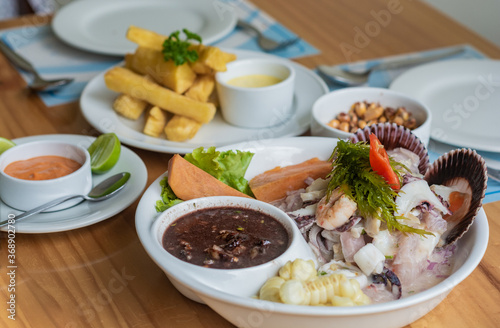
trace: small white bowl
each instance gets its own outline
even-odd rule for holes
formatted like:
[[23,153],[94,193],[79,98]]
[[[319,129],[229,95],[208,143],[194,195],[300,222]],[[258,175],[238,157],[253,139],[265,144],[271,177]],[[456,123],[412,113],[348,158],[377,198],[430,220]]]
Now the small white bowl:
[[[246,128],[264,128],[274,126],[280,124],[289,119],[292,109],[295,79],[295,71],[290,65],[282,61],[267,59],[247,59],[228,63],[226,72],[220,72],[216,74],[216,85],[223,118],[230,124]],[[247,76],[250,75],[266,75],[276,77],[282,81],[268,86],[252,88],[248,87],[241,87],[228,84],[228,82],[234,78]]]
[[[268,278],[275,276],[280,268],[288,261],[292,261],[297,258],[317,260],[302,236],[295,223],[281,210],[269,204],[254,199],[238,197],[221,196],[201,198],[183,202],[168,209],[158,217],[152,226],[151,233],[151,247],[145,248],[152,258],[166,274],[170,281],[182,294],[191,299],[198,302],[203,302],[191,288],[179,282],[176,276],[179,271],[191,281],[196,281],[202,284],[233,295],[249,297],[256,295],[261,287]],[[289,246],[285,252],[271,261],[253,267],[234,269],[224,269],[208,268],[186,262],[177,258],[164,249],[162,242],[163,235],[167,228],[178,218],[188,213],[198,210],[212,207],[231,207],[253,209],[270,215],[283,224],[289,235]]]
[[[90,165],[90,156],[87,150],[83,147],[67,143],[47,140],[48,141],[36,141],[18,145],[9,149],[0,155],[0,197],[4,203],[18,210],[26,211],[46,203],[60,197],[71,195],[83,195],[88,193],[92,187],[92,177]],[[4,170],[8,164],[16,161],[28,159],[41,156],[49,156],[51,155],[65,157],[76,161],[82,165],[79,169],[65,176],[53,179],[45,180],[27,180],[15,178],[5,173]],[[63,203],[50,209],[50,211],[55,211],[71,207],[82,201],[82,199],[75,199]]]
[[314,136],[330,137],[344,139],[349,138],[354,134],[333,128],[326,124],[336,117],[338,113],[345,112],[346,114],[354,103],[363,101],[380,103],[382,107],[405,107],[417,121],[418,127],[411,131],[427,146],[429,141],[432,115],[430,111],[424,104],[419,101],[401,93],[391,90],[381,88],[365,87],[352,87],[331,92],[317,99],[313,106],[312,112],[311,133]]

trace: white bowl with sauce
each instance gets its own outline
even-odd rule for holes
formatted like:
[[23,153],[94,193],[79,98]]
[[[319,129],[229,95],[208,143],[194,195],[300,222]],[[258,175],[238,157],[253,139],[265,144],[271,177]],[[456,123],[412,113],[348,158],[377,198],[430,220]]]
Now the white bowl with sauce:
[[230,124],[246,128],[264,128],[278,125],[286,121],[291,115],[293,101],[295,73],[292,67],[286,63],[281,61],[268,59],[246,59],[228,63],[226,72],[220,72],[216,74],[216,85],[223,118]]
[[[145,247],[151,257],[165,273],[174,286],[185,296],[197,302],[203,302],[192,289],[179,281],[180,276],[227,293],[234,295],[250,297],[256,295],[261,287],[268,278],[275,276],[280,268],[288,261],[292,261],[297,258],[310,259],[316,262],[316,258],[304,239],[296,225],[285,212],[269,204],[250,198],[224,196],[200,198],[181,203],[170,208],[161,214],[151,226],[151,235]],[[234,269],[221,269],[205,267],[187,262],[178,258],[167,251],[163,246],[163,236],[168,227],[180,217],[198,210],[219,207],[224,207],[252,209],[269,215],[282,224],[288,234],[288,247],[281,255],[269,261],[259,265]]]
[[[90,165],[90,156],[87,150],[83,147],[62,142],[54,141],[36,141],[15,146],[9,149],[0,155],[0,197],[5,204],[19,210],[26,211],[60,197],[71,195],[85,195],[92,189],[92,175]],[[5,172],[9,165],[17,162],[30,160],[45,157],[45,163],[51,163],[42,168],[34,168],[29,162],[25,162],[26,176],[13,177]],[[50,212],[68,208],[79,203],[83,199],[75,199],[63,203],[50,209]],[[21,170],[18,168],[13,170],[20,174]],[[48,161],[56,161],[59,165]],[[42,180],[34,180],[42,177]],[[68,167],[74,165],[73,169]]]

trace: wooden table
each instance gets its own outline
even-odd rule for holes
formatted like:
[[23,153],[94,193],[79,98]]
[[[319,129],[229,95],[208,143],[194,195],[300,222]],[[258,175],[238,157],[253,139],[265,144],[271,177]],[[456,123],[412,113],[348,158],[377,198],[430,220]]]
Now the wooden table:
[[[206,306],[190,301],[179,294],[145,252],[136,234],[134,222],[136,202],[119,214],[95,225],[66,232],[47,234],[17,234],[15,238],[17,266],[16,282],[16,321],[8,320],[7,304],[9,277],[6,273],[7,250],[7,235],[0,232],[0,292],[1,298],[0,327],[136,327],[231,327],[229,323]],[[298,0],[255,0],[254,3],[319,49],[321,54],[296,60],[312,69],[318,64],[332,64],[468,43],[492,58],[500,58],[500,49],[419,1],[329,0],[302,1]],[[414,323],[409,327],[498,327],[500,319],[500,202],[484,205],[490,224],[489,247],[481,263],[471,276],[453,290],[445,300],[426,316]],[[56,133],[98,135],[97,131],[84,120],[77,103],[47,108],[37,96],[27,91],[23,80],[4,57],[0,55],[0,135],[7,138]],[[148,186],[165,170],[170,154],[163,154],[132,148],[146,163],[149,176]],[[47,18],[28,16],[13,20],[0,22],[0,29],[17,26],[48,23]],[[378,24],[376,17],[381,17],[384,12],[389,14]]]

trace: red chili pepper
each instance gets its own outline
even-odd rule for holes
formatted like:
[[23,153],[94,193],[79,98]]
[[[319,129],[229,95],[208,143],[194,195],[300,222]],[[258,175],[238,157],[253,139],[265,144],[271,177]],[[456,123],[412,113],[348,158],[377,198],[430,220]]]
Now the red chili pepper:
[[388,155],[384,147],[376,136],[373,132],[370,136],[370,154],[369,156],[370,164],[374,172],[375,172],[384,178],[393,190],[400,190],[400,182],[396,174],[392,168],[390,164]]

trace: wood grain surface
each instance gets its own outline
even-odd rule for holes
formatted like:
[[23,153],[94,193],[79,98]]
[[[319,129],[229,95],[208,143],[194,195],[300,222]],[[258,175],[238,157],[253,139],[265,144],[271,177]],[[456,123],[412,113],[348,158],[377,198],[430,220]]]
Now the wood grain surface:
[[[16,246],[16,321],[8,320],[7,306],[9,278],[7,274],[7,233],[0,233],[0,318],[0,327],[106,327],[231,327],[233,326],[206,306],[189,300],[180,295],[146,253],[138,239],[134,223],[136,202],[119,214],[95,225],[66,232],[46,234],[17,234],[15,238]],[[468,43],[492,58],[500,58],[500,49],[458,23],[446,17],[419,1],[403,0],[315,0],[311,1],[289,0],[255,0],[254,3],[321,51],[319,55],[296,59],[310,69],[319,64],[332,64]],[[490,227],[489,248],[478,268],[429,314],[408,326],[413,328],[436,327],[499,327],[500,321],[500,202],[485,205]],[[3,55],[0,55],[0,136],[8,138],[57,133],[95,135],[99,133],[84,120],[77,103],[47,108],[37,96],[26,89],[24,81]],[[171,155],[131,148],[146,162],[149,176],[147,186],[166,170],[167,162]],[[30,26],[49,23],[49,17],[26,16],[13,20],[0,22],[0,29],[18,26]],[[394,11],[378,29],[375,16],[390,8]],[[363,41],[355,34],[366,29],[373,35]]]

